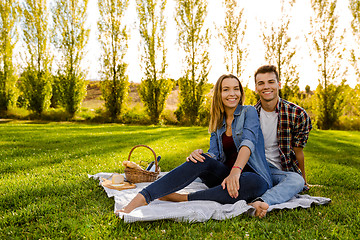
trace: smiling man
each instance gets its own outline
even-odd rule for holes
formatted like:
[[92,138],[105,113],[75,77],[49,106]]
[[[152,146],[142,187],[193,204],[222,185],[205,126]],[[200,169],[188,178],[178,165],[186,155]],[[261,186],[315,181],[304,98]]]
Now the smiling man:
[[279,97],[279,90],[281,86],[278,77],[278,73],[275,66],[271,65],[265,65],[257,69],[254,76],[256,93],[260,96],[260,100],[255,106],[258,112],[265,143],[265,155],[270,167],[274,187],[268,190],[259,198],[254,201],[252,205],[257,209],[255,215],[261,217],[265,216],[269,205],[279,204],[288,201],[296,194],[308,188],[306,180],[303,149],[307,142],[309,133],[312,127],[310,119],[305,110],[298,106]]

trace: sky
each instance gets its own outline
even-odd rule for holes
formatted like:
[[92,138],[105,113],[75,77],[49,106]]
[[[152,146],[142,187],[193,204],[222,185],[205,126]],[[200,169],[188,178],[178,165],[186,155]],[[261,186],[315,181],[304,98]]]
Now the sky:
[[[280,0],[253,0],[249,1],[239,1],[239,6],[244,9],[244,17],[247,22],[247,28],[244,39],[244,43],[248,50],[248,56],[244,65],[245,70],[241,77],[242,83],[254,90],[253,74],[259,66],[269,63],[264,60],[265,48],[262,41],[262,27],[261,22],[265,22],[268,24],[281,22]],[[307,84],[314,90],[318,84],[318,74],[317,67],[309,53],[310,49],[310,44],[306,42],[305,38],[310,30],[310,17],[312,13],[310,0],[298,0],[291,12],[289,13],[292,17],[289,29],[289,34],[297,45],[297,50],[294,61],[298,68],[300,75],[299,86],[302,91]],[[210,29],[212,36],[209,47],[211,68],[208,81],[211,83],[215,83],[219,76],[227,72],[224,63],[223,48],[216,37],[217,33],[214,26],[219,26],[224,22],[225,12],[220,0],[208,0],[208,15],[206,20],[206,24]],[[169,78],[178,79],[182,74],[181,52],[177,44],[177,32],[174,18],[175,0],[168,0],[166,12],[168,26],[167,24],[166,44],[168,48],[168,53],[167,57],[168,65],[167,73]],[[137,17],[135,1],[131,0],[126,17],[126,21],[129,25],[131,38],[127,55],[125,61],[129,64],[127,73],[131,82],[140,82],[143,75],[140,65],[139,44],[140,38],[138,30],[136,26]],[[97,21],[99,17],[97,5],[97,0],[89,0],[89,12],[88,25],[91,29],[87,56],[83,65],[89,70],[88,79],[99,79],[100,62],[99,60],[101,50],[97,40]],[[350,25],[351,17],[347,0],[338,0],[337,10],[339,17],[339,30],[341,33],[345,27],[346,29],[343,45],[349,47],[353,47]],[[348,61],[344,61],[343,65],[348,65],[347,83],[352,87],[357,84],[353,69]]]

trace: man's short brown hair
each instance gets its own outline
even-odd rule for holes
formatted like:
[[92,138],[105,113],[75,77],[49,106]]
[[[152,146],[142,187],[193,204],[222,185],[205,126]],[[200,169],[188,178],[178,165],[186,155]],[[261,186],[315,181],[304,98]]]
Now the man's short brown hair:
[[276,77],[276,79],[279,83],[279,76],[277,71],[276,66],[272,65],[264,65],[260,67],[259,67],[255,73],[254,76],[254,80],[256,84],[256,78],[257,74],[262,73],[271,73],[271,72],[275,73]]

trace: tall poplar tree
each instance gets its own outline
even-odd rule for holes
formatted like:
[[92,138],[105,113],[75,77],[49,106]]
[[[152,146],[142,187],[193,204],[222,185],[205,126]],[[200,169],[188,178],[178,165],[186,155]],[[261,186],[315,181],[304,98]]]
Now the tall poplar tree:
[[128,47],[128,34],[127,29],[124,23],[124,17],[130,0],[105,0],[98,2],[100,13],[100,19],[98,22],[99,38],[102,48],[102,54],[101,58],[102,66],[102,92],[105,102],[105,106],[112,119],[116,119],[120,115],[127,96],[129,83],[126,73],[127,64],[123,61]]
[[356,43],[356,48],[351,50],[351,61],[357,75],[359,84],[360,84],[360,53],[359,55],[360,47],[360,0],[349,0],[349,7],[353,18],[351,22],[351,27],[354,38],[353,38]]
[[360,116],[360,0],[350,0],[349,8],[350,8],[352,15],[353,18],[351,22],[351,27],[354,38],[353,38],[356,43],[356,47],[351,52],[351,61],[356,73],[358,80],[357,79],[358,84],[357,84],[352,92],[352,96],[350,100],[350,104],[352,105],[353,111],[357,116]]
[[167,68],[166,56],[167,50],[165,46],[166,22],[164,13],[167,1],[165,0],[137,0],[137,11],[140,23],[139,29],[142,40],[141,44],[143,48],[142,61],[142,66],[145,71],[145,77],[141,82],[139,90],[139,94],[153,123],[158,123],[161,114],[165,106],[165,102],[172,88],[172,81],[166,77],[166,66]]
[[13,51],[17,40],[17,36],[16,25],[18,18],[16,10],[16,0],[1,0],[0,3],[0,111],[5,111],[16,102],[16,81],[15,70],[13,64]]
[[209,44],[209,30],[204,25],[207,14],[207,0],[177,0],[176,17],[176,21],[178,29],[178,40],[180,47],[185,51],[185,71],[183,77],[179,79],[180,99],[179,109],[176,111],[178,119],[195,123],[198,117],[200,107],[204,101],[206,86],[208,80],[209,66],[209,54],[208,50]]
[[89,38],[90,29],[85,28],[85,24],[87,17],[87,12],[88,0],[57,0],[56,5],[53,9],[53,16],[54,28],[52,42],[60,53],[60,61],[58,64],[58,72],[56,79],[57,88],[60,93],[60,103],[66,110],[69,113],[73,116],[77,110],[78,110],[86,92],[86,71],[82,69],[81,64],[85,54],[85,48]]
[[236,0],[224,0],[225,8],[225,24],[219,30],[219,38],[224,48],[225,52],[224,63],[228,72],[234,74],[239,78],[240,78],[244,70],[245,59],[247,56],[247,49],[243,46],[243,42],[247,26],[246,22],[243,15],[244,9],[240,9]]
[[29,110],[32,110],[38,114],[40,114],[49,107],[52,93],[51,80],[51,76],[50,72],[52,59],[50,53],[50,48],[49,39],[50,31],[48,21],[48,15],[47,0],[39,0],[35,1],[31,0],[23,0],[20,9],[22,13],[22,20],[23,38],[25,43],[26,49],[24,58],[26,59],[26,66],[20,78],[20,88],[26,100],[27,98]]
[[[320,74],[319,85],[315,92],[317,102],[316,107],[316,119],[318,126],[322,129],[327,129],[331,128],[341,115],[343,108],[343,98],[342,89],[344,85],[342,78],[344,77],[345,71],[339,68],[341,67],[342,54],[344,51],[342,42],[343,38],[343,34],[338,30],[338,17],[335,12],[337,0],[312,0],[311,2],[314,13],[314,16],[310,20],[311,30],[310,34],[315,54],[315,59],[314,59],[318,66],[318,70]],[[336,85],[336,82],[341,82],[341,85]]]
[[298,86],[299,80],[299,74],[293,61],[296,51],[292,39],[288,33],[290,22],[290,17],[287,12],[289,12],[295,3],[295,1],[286,2],[283,0],[281,2],[281,21],[278,21],[278,23],[273,23],[270,25],[263,23],[264,31],[262,35],[265,48],[265,59],[267,62],[276,66],[279,74],[279,80],[282,84],[281,92],[281,96],[285,99],[291,100],[293,101],[299,91],[300,90]]

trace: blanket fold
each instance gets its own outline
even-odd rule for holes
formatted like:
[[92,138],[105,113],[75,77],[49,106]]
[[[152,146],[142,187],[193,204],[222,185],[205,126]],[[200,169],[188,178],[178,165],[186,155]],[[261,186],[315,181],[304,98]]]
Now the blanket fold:
[[[255,212],[254,208],[248,205],[243,200],[239,201],[234,204],[222,204],[212,201],[169,202],[165,201],[155,200],[148,205],[140,207],[128,214],[120,213],[118,217],[122,218],[125,222],[148,221],[170,219],[175,221],[196,222],[203,222],[210,219],[221,220],[232,218],[245,213],[253,216]],[[332,199],[321,197],[315,197],[307,195],[296,195],[287,202],[281,204],[271,205],[268,210],[269,211],[277,209],[291,209],[299,207],[308,208],[312,205],[324,205],[330,203]],[[151,183],[137,183],[135,189],[131,189],[119,191],[105,187],[103,187],[108,197],[114,197],[115,203],[114,212],[122,208],[128,204],[139,191]],[[206,185],[198,181],[195,181],[178,193],[187,192],[188,193],[206,189]],[[108,173],[102,172],[94,175],[88,175],[89,178],[93,178],[102,181],[101,178],[110,179],[113,173]],[[166,172],[161,172],[159,176],[163,176]]]

